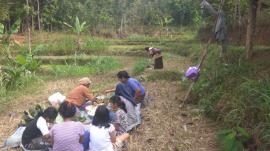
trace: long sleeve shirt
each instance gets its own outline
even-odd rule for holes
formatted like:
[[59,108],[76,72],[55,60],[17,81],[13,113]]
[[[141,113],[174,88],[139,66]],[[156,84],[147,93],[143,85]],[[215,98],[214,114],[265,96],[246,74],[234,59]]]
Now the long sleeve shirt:
[[94,98],[93,94],[91,92],[87,87],[83,85],[80,85],[75,88],[68,94],[67,101],[74,104],[79,107],[83,105],[85,102],[86,104],[86,100],[93,100]]

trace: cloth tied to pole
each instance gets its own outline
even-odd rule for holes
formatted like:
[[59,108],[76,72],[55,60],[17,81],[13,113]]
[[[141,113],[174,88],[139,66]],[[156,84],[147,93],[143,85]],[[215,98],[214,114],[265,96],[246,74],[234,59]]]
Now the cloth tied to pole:
[[185,77],[194,81],[197,81],[199,77],[199,74],[200,70],[198,66],[191,66],[193,67],[189,67],[185,74]]

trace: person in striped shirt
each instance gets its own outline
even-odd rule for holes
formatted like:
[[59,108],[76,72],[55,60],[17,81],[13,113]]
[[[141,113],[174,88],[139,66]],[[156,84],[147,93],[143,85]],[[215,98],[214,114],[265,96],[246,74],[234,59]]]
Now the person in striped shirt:
[[57,124],[53,126],[50,132],[50,133],[52,140],[53,147],[53,151],[83,151],[83,144],[82,146],[85,130],[84,132],[84,127],[82,123],[72,121],[72,118],[75,116],[76,112],[76,106],[73,104],[69,102],[65,101],[61,105],[59,109],[59,114],[63,117],[64,121],[63,123]]

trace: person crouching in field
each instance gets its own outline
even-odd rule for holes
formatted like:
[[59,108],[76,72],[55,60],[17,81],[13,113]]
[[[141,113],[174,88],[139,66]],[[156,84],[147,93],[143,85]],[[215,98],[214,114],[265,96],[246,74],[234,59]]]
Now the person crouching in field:
[[97,100],[89,90],[89,88],[92,82],[91,82],[89,78],[86,77],[79,80],[79,85],[72,90],[68,95],[66,101],[67,101],[75,105],[80,109],[83,109],[85,105],[86,105],[88,101],[95,101]]
[[76,106],[69,102],[65,101],[60,105],[59,112],[65,122],[58,124],[54,125],[50,131],[51,138],[53,146],[53,151],[83,151],[84,149],[82,144],[84,139],[84,133],[85,133],[83,124],[79,122],[75,122],[71,119],[75,116],[76,112]]
[[139,81],[134,78],[131,78],[127,72],[125,71],[119,71],[117,75],[119,82],[116,86],[116,88],[111,90],[107,90],[104,92],[108,93],[111,92],[115,92],[115,96],[116,95],[123,97],[129,101],[134,106],[136,114],[137,124],[138,125],[142,124],[141,123],[141,114],[140,116],[141,103],[143,102],[145,95],[145,89]]
[[110,123],[109,111],[105,105],[103,105],[98,107],[95,113],[92,123],[89,128],[90,136],[90,144],[89,142],[90,151],[121,151],[124,145],[124,142],[128,140],[129,136],[129,134],[125,133],[119,136],[116,136],[116,132],[115,127],[111,124]]
[[54,121],[58,113],[56,109],[52,107],[48,107],[48,108],[43,111],[45,112],[39,113],[39,114],[36,119],[35,119],[28,124],[22,136],[22,144],[25,149],[30,150],[35,150],[48,151],[49,149],[51,140],[49,130],[48,123],[54,123]]
[[[136,108],[135,106],[137,121],[138,124],[141,124],[141,104],[143,101],[145,97],[145,89],[142,85],[137,79],[133,78],[132,79],[126,71],[121,71],[119,72],[118,72],[117,76],[120,82],[126,85],[125,88],[131,95],[136,103]],[[115,94],[118,95],[120,90],[121,89],[116,89]]]
[[146,47],[145,49],[152,58],[154,58],[154,69],[163,69],[163,58],[161,53],[161,49],[150,47]]

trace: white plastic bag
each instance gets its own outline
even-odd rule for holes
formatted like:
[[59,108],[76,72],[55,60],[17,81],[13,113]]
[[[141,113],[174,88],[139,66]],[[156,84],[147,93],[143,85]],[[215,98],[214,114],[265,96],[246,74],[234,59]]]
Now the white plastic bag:
[[55,93],[50,96],[49,97],[48,99],[51,105],[53,106],[57,106],[62,103],[63,103],[66,98],[66,97],[59,92],[57,92]]
[[5,141],[4,146],[4,147],[9,148],[19,147],[20,146],[23,133],[26,127],[20,127],[18,128],[17,128],[15,132]]

